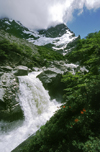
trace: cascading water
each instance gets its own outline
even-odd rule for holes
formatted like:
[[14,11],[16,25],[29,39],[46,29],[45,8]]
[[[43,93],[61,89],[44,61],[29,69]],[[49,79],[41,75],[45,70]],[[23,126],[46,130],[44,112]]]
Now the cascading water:
[[32,134],[36,132],[40,127],[46,123],[46,121],[50,119],[50,118],[58,108],[59,106],[60,108],[61,103],[59,103],[54,100],[50,101],[50,98],[47,91],[44,88],[40,80],[37,78],[35,77],[40,73],[34,72],[32,73],[31,73],[27,76],[20,76],[19,79],[19,95],[18,93],[20,104],[24,112],[24,117],[25,117],[24,121],[21,120],[10,123],[2,121],[0,123],[0,152],[10,152],[22,142],[26,139]]

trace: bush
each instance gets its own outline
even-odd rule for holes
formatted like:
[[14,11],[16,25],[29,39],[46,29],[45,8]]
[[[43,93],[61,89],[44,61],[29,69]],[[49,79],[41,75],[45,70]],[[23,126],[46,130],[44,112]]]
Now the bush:
[[50,61],[59,60],[57,61],[62,60],[64,59],[63,55],[60,54],[55,51],[54,51],[51,49],[47,48],[43,46],[38,46],[38,50],[40,54],[43,59],[47,59],[47,61]]
[[[73,51],[71,52],[66,56],[70,62],[75,62],[79,61],[79,64],[88,68],[89,72],[77,72],[73,75],[72,73],[68,72],[63,76],[62,81],[64,83],[65,87],[64,102],[60,110],[56,111],[53,117],[42,127],[37,131],[35,136],[30,140],[29,145],[23,147],[22,151],[25,152],[65,152],[96,152],[100,151],[100,128],[99,130],[100,122],[99,120],[100,118],[100,68],[99,64],[100,60],[100,32],[89,35],[86,39],[79,40],[79,42]],[[42,57],[47,59],[48,60],[55,59],[59,58],[49,52],[46,55],[46,51],[43,47],[39,47],[39,53],[40,51]],[[43,48],[43,53],[42,51]]]
[[[34,66],[48,66],[49,64],[49,62],[47,61],[61,60],[63,59],[63,56],[56,52],[50,49],[45,48],[47,47],[42,47],[42,46],[40,47],[38,46],[33,49],[30,47],[26,45],[28,44],[24,45],[11,42],[6,39],[0,41],[0,59],[1,63],[6,60],[8,61],[12,61],[13,59],[13,57],[18,56],[18,60],[21,61],[18,63],[23,65],[23,60],[27,60],[26,62],[26,66],[30,67],[30,68]],[[37,53],[33,53],[35,52],[37,51]],[[35,49],[37,50],[34,50]]]
[[[71,53],[67,55],[69,61],[75,61],[73,62],[79,61],[80,65],[84,66],[84,65],[88,66],[88,68],[89,72],[84,73],[78,72],[74,75],[72,73],[68,72],[64,75],[62,81],[65,85],[66,86],[65,91],[64,100],[64,104],[59,111],[57,111],[53,117],[46,124],[40,131],[38,131],[33,140],[30,146],[29,152],[35,151],[40,152],[40,151],[47,152],[74,152],[84,152],[82,151],[89,152],[94,152],[99,151],[100,147],[100,132],[99,128],[100,124],[99,117],[100,119],[100,101],[99,103],[100,95],[100,75],[97,69],[99,69],[99,63],[98,61],[100,57],[99,54],[99,49],[100,45],[99,40],[100,31],[99,33],[95,33],[91,38],[90,36],[86,39],[79,40],[79,44],[76,47]],[[96,67],[96,74],[93,69],[95,69]],[[97,48],[94,46],[98,46]],[[94,42],[95,39],[95,44]],[[97,50],[98,47],[98,52]]]

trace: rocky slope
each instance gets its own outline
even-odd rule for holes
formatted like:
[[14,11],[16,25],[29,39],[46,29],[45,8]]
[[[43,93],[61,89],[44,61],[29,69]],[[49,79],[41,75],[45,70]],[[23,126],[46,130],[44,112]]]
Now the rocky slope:
[[4,120],[9,122],[21,119],[25,118],[24,117],[23,112],[21,108],[19,98],[18,99],[19,85],[18,78],[17,76],[27,75],[28,73],[28,68],[23,66],[19,66],[15,68],[11,68],[10,66],[0,66],[0,120]]
[[[19,87],[17,76],[22,75],[28,75],[29,70],[30,72],[38,69],[43,71],[42,72],[38,77],[42,82],[45,88],[45,89],[49,90],[49,94],[53,100],[55,98],[59,101],[63,100],[63,96],[64,92],[63,91],[64,87],[62,83],[61,84],[62,74],[63,74],[67,72],[69,70],[73,72],[76,67],[77,69],[77,65],[68,64],[66,59],[60,54],[59,53],[52,50],[49,48],[52,48],[56,50],[60,50],[64,53],[65,49],[68,48],[68,50],[67,51],[71,49],[76,43],[77,39],[78,39],[73,32],[69,30],[67,26],[64,24],[60,24],[50,28],[46,30],[43,30],[33,31],[25,27],[20,23],[16,21],[5,18],[0,20],[0,91],[1,89],[0,98],[0,106],[1,104],[0,115],[1,113],[0,119],[8,120],[13,121],[14,119],[18,119],[23,118],[23,113],[20,106],[18,97],[17,96],[17,92],[19,89],[18,85]],[[18,117],[15,118],[16,112]]]
[[54,50],[60,52],[58,53],[63,53],[64,55],[72,48],[73,48],[77,40],[77,39],[81,38],[78,36],[77,38],[75,35],[65,24],[61,24],[54,26],[56,27],[51,27],[47,29],[37,30],[32,30],[25,27],[19,22],[14,20],[9,19],[5,18],[7,19],[1,19],[0,22],[0,29],[4,30],[9,33],[19,38],[25,39],[29,41],[30,42],[34,43],[35,45],[42,46],[46,45],[48,47],[54,49]]
[[64,92],[63,90],[65,87],[63,83],[61,81],[63,73],[64,75],[68,71],[75,73],[75,70],[77,70],[78,65],[70,64],[69,65],[66,59],[62,54],[69,52],[75,46],[77,41],[80,38],[75,36],[73,32],[69,30],[67,26],[63,24],[60,24],[54,27],[52,27],[46,30],[43,30],[33,31],[25,27],[20,23],[13,20],[5,19],[1,19],[0,22],[0,120],[6,121],[10,122],[22,119],[24,119],[23,111],[20,104],[20,100],[18,96],[19,88],[18,76],[23,76],[28,75],[29,72],[36,71],[41,71],[41,72],[37,77],[40,79],[44,86],[46,90],[48,90],[51,99],[56,99],[61,102],[63,100],[63,96]]

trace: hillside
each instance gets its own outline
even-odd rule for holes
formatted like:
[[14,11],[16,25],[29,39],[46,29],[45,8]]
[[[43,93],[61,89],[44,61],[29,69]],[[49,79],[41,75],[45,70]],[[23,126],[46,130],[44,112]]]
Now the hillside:
[[9,65],[15,67],[13,66],[20,65],[24,65],[30,68],[34,67],[35,66],[40,67],[45,65],[48,64],[48,61],[58,60],[62,60],[63,58],[63,56],[56,52],[48,48],[46,48],[42,46],[36,46],[33,44],[24,39],[18,38],[8,33],[3,30],[0,30],[0,64],[3,65]]
[[[51,27],[47,29],[37,30],[32,30],[25,27],[19,22],[11,19],[5,18],[4,18],[0,20],[0,29],[1,29],[10,34],[18,38],[24,39],[30,42],[31,42],[36,45],[41,46],[47,46],[45,47],[50,48],[62,54],[66,54],[68,50],[69,52],[71,48],[73,48],[76,42],[80,37],[78,36],[77,38],[75,35],[65,24],[61,24],[54,26],[56,27]],[[70,48],[69,46],[70,43]],[[68,44],[68,48],[67,46]]]
[[67,56],[67,57],[69,61],[73,61],[74,63],[78,61],[80,65],[84,65],[88,68],[88,72],[82,72],[78,71],[73,75],[72,73],[68,72],[63,76],[62,82],[66,85],[65,89],[64,102],[66,102],[62,105],[60,110],[56,111],[56,112],[52,118],[45,124],[47,125],[42,126],[32,138],[32,136],[24,142],[14,150],[11,152],[20,152],[18,151],[27,152],[34,152],[32,151],[41,152],[76,152],[99,152],[100,150],[100,128],[99,130],[100,123],[99,119],[100,115],[100,101],[99,103],[100,97],[100,63],[99,65],[100,59],[100,32],[96,33],[90,34],[86,37],[86,39],[79,40],[78,44],[77,45],[72,52],[70,52]]
[[[100,123],[99,119],[100,115],[100,53],[100,32],[88,34],[88,36],[84,39],[80,39],[80,37],[75,37],[74,33],[67,28],[64,24],[57,25],[46,30],[32,31],[28,29],[19,23],[13,20],[6,19],[2,19],[0,22],[0,67],[1,73],[0,81],[1,97],[4,91],[4,96],[0,100],[0,104],[4,104],[3,105],[0,110],[1,113],[5,114],[5,110],[13,116],[13,98],[16,102],[16,97],[20,91],[21,94],[20,85],[24,84],[22,91],[25,100],[26,95],[29,90],[29,94],[26,96],[32,96],[31,103],[33,100],[33,94],[36,95],[33,88],[39,89],[39,87],[43,85],[39,80],[43,79],[45,88],[49,88],[46,93],[50,91],[52,95],[57,95],[63,96],[62,105],[58,107],[54,115],[47,121],[45,125],[41,126],[39,130],[34,134],[30,136],[30,133],[27,140],[17,147],[11,152],[79,152],[100,152],[100,128],[99,130]],[[24,65],[28,69],[24,75],[16,75],[16,67],[20,65]],[[38,76],[31,79],[31,74],[28,78],[28,70],[32,72],[35,67],[42,71],[41,75],[39,74]],[[28,103],[32,108],[35,102],[38,113],[41,114],[41,100],[38,101],[37,95],[33,104]],[[1,131],[8,126],[8,132],[10,124],[5,122],[5,126],[1,127]],[[40,91],[40,99],[42,98],[42,102],[44,103],[44,94],[42,96]],[[15,105],[20,105],[20,97]],[[9,70],[5,72],[6,66],[10,66]],[[21,113],[23,122],[25,119],[25,115],[23,119],[23,113]],[[29,89],[24,94],[25,87]],[[81,67],[85,67],[85,70],[81,70],[80,71]],[[8,79],[9,83],[7,81],[8,87],[6,84],[6,79]],[[13,79],[13,84],[9,84]],[[45,108],[49,107],[48,103]],[[15,122],[15,114],[13,119]],[[37,83],[37,78],[40,85]],[[33,110],[34,113],[34,109],[31,109],[29,112]],[[1,117],[1,124],[3,122]],[[14,133],[15,139],[17,138]],[[64,56],[61,54],[65,53]],[[33,79],[35,81],[33,84]],[[49,90],[50,89],[54,91]]]

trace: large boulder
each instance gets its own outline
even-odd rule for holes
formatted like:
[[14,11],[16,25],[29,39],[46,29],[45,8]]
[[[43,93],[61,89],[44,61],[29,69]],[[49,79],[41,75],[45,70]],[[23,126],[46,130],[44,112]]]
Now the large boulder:
[[37,76],[41,81],[42,82],[44,87],[49,91],[49,96],[50,94],[51,99],[55,99],[54,98],[58,100],[56,101],[62,101],[63,99],[64,92],[65,86],[65,84],[61,82],[62,76],[63,75],[67,73],[68,71],[74,74],[75,73],[75,69],[79,66],[78,65],[72,64],[68,64],[66,60],[66,62],[64,61],[54,61],[49,63],[49,67],[48,68],[44,68],[42,73],[41,73]]
[[6,103],[4,102],[0,99],[0,112],[2,110],[6,110]]
[[20,119],[23,119],[23,112],[20,105],[18,95],[17,95],[19,88],[18,80],[16,76],[12,74],[14,73],[10,72],[6,72],[8,71],[4,72],[3,72],[0,78],[0,120],[13,121]]
[[21,119],[23,119],[23,112],[19,104],[17,105],[15,105],[10,112],[8,109],[1,109],[0,112],[0,120],[2,120],[10,122],[15,121]]
[[[61,74],[57,74],[50,71],[46,71],[42,73],[37,77],[42,81],[42,82],[46,90],[47,89],[49,92],[49,96],[50,94],[51,99],[56,99],[58,101],[62,101],[63,97],[64,90],[63,92],[64,88],[64,84],[61,82],[62,76]],[[54,76],[55,74],[55,78]]]
[[15,67],[13,71],[14,75],[19,76],[21,76],[28,75],[28,71],[29,71],[28,67],[24,66],[20,66],[22,65],[16,67],[16,69]]
[[46,69],[41,73],[37,76],[43,84],[43,85],[45,88],[45,89],[49,91],[49,96],[50,94],[51,99],[57,99],[57,101],[62,101],[63,97],[64,89],[64,85],[61,81],[62,77],[62,71],[59,69],[55,67]]
[[14,69],[9,66],[0,66],[0,71],[9,72],[13,70]]

